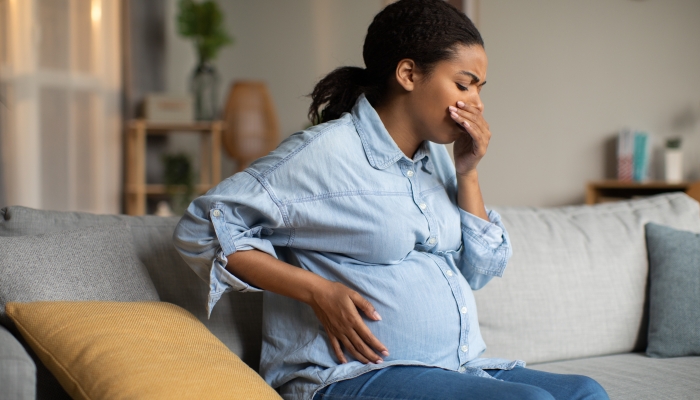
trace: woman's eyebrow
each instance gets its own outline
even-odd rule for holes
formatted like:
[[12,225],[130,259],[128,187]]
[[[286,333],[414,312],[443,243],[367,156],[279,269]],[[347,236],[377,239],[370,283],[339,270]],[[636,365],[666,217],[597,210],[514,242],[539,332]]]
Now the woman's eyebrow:
[[[462,70],[457,73],[460,75],[465,75],[471,77],[474,84],[478,84],[480,82],[480,78],[474,74],[470,72]],[[482,85],[486,83],[485,81]]]

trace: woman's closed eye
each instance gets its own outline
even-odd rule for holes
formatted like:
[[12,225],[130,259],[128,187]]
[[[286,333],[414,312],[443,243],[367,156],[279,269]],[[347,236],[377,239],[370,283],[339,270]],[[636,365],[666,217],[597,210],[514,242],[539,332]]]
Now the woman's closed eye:
[[456,83],[457,87],[460,91],[468,91],[468,86],[465,86],[459,83]]

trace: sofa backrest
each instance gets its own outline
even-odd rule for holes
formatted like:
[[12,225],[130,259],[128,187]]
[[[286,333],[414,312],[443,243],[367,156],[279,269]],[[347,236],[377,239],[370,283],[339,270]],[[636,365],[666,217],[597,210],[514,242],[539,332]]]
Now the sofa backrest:
[[[671,194],[640,200],[610,204],[556,208],[496,207],[502,216],[514,247],[514,253],[503,278],[497,278],[475,293],[481,329],[488,348],[483,357],[501,357],[519,359],[534,363],[643,350],[646,345],[646,298],[648,266],[643,225],[649,221],[700,233],[700,206],[685,194]],[[262,294],[227,292],[214,308],[210,320],[206,315],[207,287],[182,260],[172,244],[172,234],[179,219],[150,216],[100,215],[86,213],[46,211],[14,206],[0,210],[0,236],[34,235],[125,221],[130,225],[137,255],[147,268],[161,299],[179,305],[194,314],[224,343],[254,369],[258,370],[261,344]]]
[[679,193],[638,200],[589,206],[576,206],[557,208],[497,208],[510,235],[514,252],[503,277],[495,279],[476,293],[481,331],[488,348],[483,357],[517,358],[534,363],[645,350],[646,344],[647,318],[647,287],[648,265],[644,229],[646,223],[651,222],[700,233],[700,208],[697,202],[684,194]]
[[134,247],[138,257],[145,265],[162,301],[176,304],[188,310],[207,326],[218,338],[255,370],[259,369],[259,361],[261,344],[262,308],[262,295],[258,293],[229,293],[223,296],[214,309],[210,319],[206,315],[206,306],[208,287],[185,263],[174,248],[172,238],[174,229],[180,218],[167,218],[151,216],[101,215],[77,212],[65,212],[38,210],[17,206],[0,209],[0,236],[19,236],[43,234],[88,227],[113,224],[122,221],[130,225]]

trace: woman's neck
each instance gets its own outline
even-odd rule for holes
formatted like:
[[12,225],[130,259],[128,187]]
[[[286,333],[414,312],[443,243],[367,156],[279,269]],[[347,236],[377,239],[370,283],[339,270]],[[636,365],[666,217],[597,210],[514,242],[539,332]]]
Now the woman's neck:
[[388,102],[375,108],[381,120],[388,132],[399,148],[407,157],[412,159],[415,153],[423,140],[419,136],[411,123],[410,114],[405,106],[400,99]]

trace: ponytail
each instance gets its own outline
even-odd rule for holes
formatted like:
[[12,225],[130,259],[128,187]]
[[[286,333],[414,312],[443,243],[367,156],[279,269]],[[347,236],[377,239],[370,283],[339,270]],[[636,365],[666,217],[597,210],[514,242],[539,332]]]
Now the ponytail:
[[349,112],[352,108],[360,95],[370,89],[370,85],[367,70],[359,67],[350,67],[346,66],[337,68],[318,82],[310,95],[312,102],[308,112],[308,116],[312,123],[317,124],[339,118],[345,112]]

